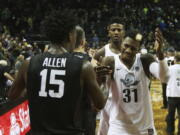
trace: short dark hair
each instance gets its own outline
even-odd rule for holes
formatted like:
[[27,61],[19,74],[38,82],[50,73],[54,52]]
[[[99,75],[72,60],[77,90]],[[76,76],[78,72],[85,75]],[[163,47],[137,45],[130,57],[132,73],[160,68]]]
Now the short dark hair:
[[110,20],[108,24],[108,26],[109,26],[114,23],[116,23],[120,24],[125,25],[124,20],[124,19],[118,16],[113,16]]
[[76,17],[74,13],[74,10],[66,9],[64,10],[54,10],[47,16],[45,18],[41,23],[41,30],[42,34],[44,34],[51,42],[56,44],[60,44],[69,40],[69,33],[74,30],[75,30],[75,26],[77,25],[77,21]]
[[140,30],[135,29],[131,29],[131,30],[126,31],[125,37],[129,37],[133,39],[134,40],[141,42],[142,40],[143,39],[138,39],[137,35],[138,37],[138,35],[142,36],[139,31]]
[[77,27],[76,25],[76,41],[75,48],[78,48],[82,40],[85,39],[85,33],[83,29],[83,28],[78,25]]

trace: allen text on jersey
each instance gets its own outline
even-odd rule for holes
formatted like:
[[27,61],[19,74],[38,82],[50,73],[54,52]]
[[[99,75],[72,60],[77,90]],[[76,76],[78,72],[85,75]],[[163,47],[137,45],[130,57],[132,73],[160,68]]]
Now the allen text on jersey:
[[45,58],[43,62],[43,65],[41,66],[48,67],[66,67],[66,58]]

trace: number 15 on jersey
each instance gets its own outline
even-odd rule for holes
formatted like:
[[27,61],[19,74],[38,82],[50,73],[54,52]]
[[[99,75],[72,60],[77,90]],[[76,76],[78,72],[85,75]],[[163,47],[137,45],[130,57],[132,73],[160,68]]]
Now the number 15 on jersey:
[[[48,95],[53,98],[61,98],[64,94],[64,81],[59,79],[56,79],[56,76],[65,76],[66,73],[65,70],[50,70],[50,78],[48,83],[47,81],[48,69],[43,69],[40,73],[41,78],[41,82],[39,94],[40,97],[47,97]],[[52,89],[48,89],[46,88],[46,84],[49,85],[49,84],[52,85],[58,85],[58,92],[56,92]]]

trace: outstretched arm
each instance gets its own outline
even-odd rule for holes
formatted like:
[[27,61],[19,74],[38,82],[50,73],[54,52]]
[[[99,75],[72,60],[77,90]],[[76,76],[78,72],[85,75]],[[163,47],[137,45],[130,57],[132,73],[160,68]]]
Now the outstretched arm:
[[162,50],[164,42],[164,39],[162,33],[159,28],[156,28],[155,33],[155,42],[156,54],[158,58],[159,62],[159,77],[162,82],[167,82],[169,74],[169,71],[167,63],[165,59],[164,60],[164,55]]
[[[162,35],[161,31],[157,28],[155,32],[155,45],[156,53],[158,60],[158,62],[151,60],[149,64],[149,68],[147,68],[152,75],[159,79],[163,82],[167,82],[169,72],[167,62],[165,61],[162,49],[162,47],[164,43],[163,35]],[[151,58],[146,58],[149,59],[153,59]],[[149,55],[148,57],[150,57]],[[144,64],[143,65],[144,67]]]

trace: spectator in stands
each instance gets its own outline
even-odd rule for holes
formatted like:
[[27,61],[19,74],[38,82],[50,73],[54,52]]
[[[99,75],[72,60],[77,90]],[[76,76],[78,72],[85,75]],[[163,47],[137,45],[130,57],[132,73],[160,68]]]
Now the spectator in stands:
[[15,64],[15,74],[17,75],[18,72],[23,63],[25,58],[24,59],[24,55],[20,54],[17,58]]
[[6,93],[7,95],[7,82],[8,80],[13,81],[14,81],[14,79],[9,73],[9,69],[7,61],[3,60],[0,60],[0,104],[1,102],[5,102],[5,101],[7,97]]

